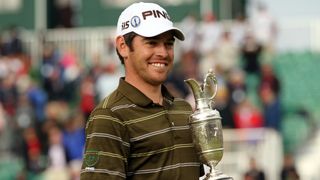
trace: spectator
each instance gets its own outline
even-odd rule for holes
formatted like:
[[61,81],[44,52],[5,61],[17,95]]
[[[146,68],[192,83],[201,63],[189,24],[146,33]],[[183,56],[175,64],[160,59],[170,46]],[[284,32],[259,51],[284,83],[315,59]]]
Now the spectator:
[[274,52],[274,46],[276,39],[277,32],[276,23],[274,19],[268,10],[266,5],[262,3],[259,3],[257,7],[257,11],[253,16],[250,23],[251,23],[253,32],[256,39],[258,43],[262,45],[263,50],[264,58],[263,60],[269,62]]
[[34,112],[29,100],[27,94],[21,94],[18,98],[18,102],[16,111],[15,115],[15,119],[19,129],[24,129],[31,126],[34,126],[35,123]]
[[61,95],[63,88],[63,84],[62,73],[63,69],[59,62],[61,57],[60,53],[56,47],[52,44],[45,44],[44,46],[42,63],[40,69],[42,79],[42,83],[43,89],[47,92],[48,96],[48,100],[58,100]]
[[45,91],[36,84],[37,83],[31,80],[31,84],[27,92],[29,100],[34,110],[35,116],[37,123],[43,123],[45,120],[45,107],[47,103],[47,95]]
[[5,128],[6,124],[6,116],[2,106],[2,103],[0,103],[0,135],[1,135]]
[[84,118],[81,113],[74,113],[76,114],[72,114],[64,125],[63,134],[63,144],[64,148],[65,148],[67,161],[70,169],[71,179],[78,179],[80,176],[80,172],[83,156],[85,141]]
[[63,180],[68,180],[70,179],[69,174],[67,170],[67,164],[65,151],[62,142],[62,133],[59,127],[55,126],[52,126],[48,131],[49,148],[48,149],[48,158],[49,164],[46,171],[44,175],[46,180],[52,180],[56,179]]
[[[175,64],[174,69],[171,74],[170,74],[166,83],[166,84],[172,93],[178,97],[185,98],[189,96],[189,94],[192,99],[193,97],[191,93],[190,95],[190,90],[182,80],[184,79],[193,78],[198,79],[199,77],[199,67],[198,69],[199,59],[198,54],[194,51],[191,50],[189,51],[182,52],[181,57],[179,62]],[[190,103],[194,102],[195,101],[191,100]]]
[[22,42],[20,38],[20,36],[18,28],[16,26],[12,26],[10,29],[10,40],[8,45],[9,47],[9,54],[14,56],[18,56],[19,55],[24,54]]
[[217,42],[216,55],[215,62],[216,66],[220,66],[223,71],[224,72],[228,72],[237,67],[238,63],[238,48],[235,43],[232,39],[231,34],[229,31],[230,30],[226,30],[222,32]]
[[67,164],[65,151],[62,142],[62,133],[59,127],[55,126],[52,126],[48,131],[49,149],[48,154],[49,164],[49,168],[65,168]]
[[92,77],[94,82],[98,81],[97,80],[101,75],[104,71],[104,65],[102,60],[101,55],[100,53],[93,53],[90,59],[90,61],[88,69],[88,76]]
[[14,72],[10,71],[4,78],[0,79],[0,102],[2,103],[3,107],[3,108],[9,117],[13,117],[15,114],[17,108],[18,96],[18,92],[16,82],[16,75]]
[[220,114],[222,118],[222,124],[224,128],[233,128],[235,127],[233,118],[232,113],[230,101],[230,94],[229,90],[226,86],[222,85],[222,86],[220,85],[215,99],[214,106],[220,113]]
[[265,174],[262,170],[258,168],[256,160],[254,158],[250,158],[249,165],[249,170],[245,172],[244,176],[244,180],[265,180],[266,178],[265,179]]
[[259,89],[261,89],[266,87],[270,88],[278,99],[280,91],[281,90],[280,83],[280,82],[276,74],[274,73],[273,68],[271,65],[272,64],[263,63],[261,66],[261,73]]
[[182,20],[180,27],[181,25],[181,29],[183,29],[186,36],[184,41],[179,43],[181,43],[182,52],[198,51],[199,41],[199,34],[198,30],[199,27],[197,19],[195,15],[196,14],[190,13]]
[[8,119],[4,110],[1,101],[0,103],[0,138],[1,142],[0,146],[0,150],[10,149],[10,144],[9,139],[12,139],[9,136],[8,132],[12,129],[8,127]]
[[87,118],[88,118],[91,112],[94,108],[95,104],[95,91],[93,79],[91,76],[87,76],[81,81],[80,96],[80,108],[86,119]]
[[262,51],[262,46],[257,42],[255,38],[251,32],[248,32],[245,37],[240,51],[242,62],[242,66],[244,70],[247,74],[252,74],[258,76],[260,73],[260,58]]
[[7,38],[3,38],[2,44],[2,48],[1,54],[5,56],[18,56],[23,54],[23,47],[18,28],[15,26],[11,26],[8,30],[8,36]]
[[109,94],[117,88],[118,84],[118,80],[120,76],[121,76],[119,71],[118,68],[115,63],[111,63],[111,62],[105,66],[102,70],[102,71],[100,75],[97,79],[95,86],[96,92],[97,92],[98,98],[97,102],[99,102]]
[[230,30],[232,38],[237,47],[240,49],[242,43],[243,43],[245,36],[245,35],[249,28],[249,23],[246,18],[243,14],[238,14],[233,22]]
[[200,42],[198,47],[200,55],[201,55],[200,60],[200,65],[199,63],[200,69],[200,75],[203,76],[207,73],[209,68],[214,68],[215,64],[215,54],[218,43],[218,40],[221,34],[221,27],[218,23],[215,16],[214,16],[213,12],[207,12],[204,16],[199,28],[199,34]]
[[253,105],[249,99],[246,99],[237,105],[233,115],[233,117],[236,129],[237,128],[259,128],[263,127],[263,117],[261,113],[258,108]]
[[247,87],[244,80],[245,80],[245,75],[243,71],[239,69],[234,69],[227,75],[229,75],[226,83],[228,90],[229,88],[230,96],[231,110],[234,111],[234,108],[240,103],[246,99],[247,93]]
[[76,92],[75,94],[73,89],[77,89],[79,86],[80,77],[82,70],[82,68],[78,58],[77,53],[73,47],[70,47],[65,50],[59,62],[61,64],[62,68],[62,93],[60,97],[59,98],[68,102],[71,104],[76,101],[77,96]]
[[77,1],[71,0],[54,0],[54,3],[56,11],[57,18],[56,27],[69,28],[71,28],[75,26],[75,2]]
[[263,110],[264,118],[264,127],[271,128],[279,132],[280,132],[281,128],[281,111],[280,100],[276,95],[271,89],[270,87],[266,86],[264,88],[260,89],[260,97],[262,101]]
[[41,172],[45,169],[45,165],[43,160],[41,156],[43,155],[41,153],[42,149],[41,144],[38,136],[35,129],[32,126],[27,128],[23,131],[23,147],[24,158],[26,165],[26,169],[30,172],[34,174],[37,174]]
[[291,154],[286,154],[284,158],[284,162],[283,167],[281,171],[281,180],[299,180],[300,178],[294,163],[294,160]]
[[0,57],[5,55],[6,54],[5,50],[6,52],[5,45],[5,41],[3,35],[3,34],[0,30]]

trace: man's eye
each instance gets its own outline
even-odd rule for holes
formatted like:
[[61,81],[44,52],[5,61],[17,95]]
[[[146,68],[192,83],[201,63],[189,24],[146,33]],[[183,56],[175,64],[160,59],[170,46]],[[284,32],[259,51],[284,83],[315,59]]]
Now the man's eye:
[[158,43],[154,41],[148,41],[147,44],[152,45],[156,45]]
[[174,44],[174,42],[167,42],[166,45],[169,46],[173,46]]

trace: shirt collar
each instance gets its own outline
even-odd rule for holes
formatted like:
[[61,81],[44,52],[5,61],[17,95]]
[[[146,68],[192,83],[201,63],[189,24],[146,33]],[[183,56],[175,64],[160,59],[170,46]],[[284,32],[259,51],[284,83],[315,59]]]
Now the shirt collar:
[[[121,79],[120,77],[119,83],[118,90],[131,101],[135,104],[139,106],[147,106],[153,104],[153,101],[144,94],[139,90],[135,87],[124,80],[124,77],[122,77]],[[164,98],[164,100],[163,102],[165,106],[168,102],[169,105],[173,104],[174,98],[170,93],[167,88],[163,85],[161,87],[161,91]]]

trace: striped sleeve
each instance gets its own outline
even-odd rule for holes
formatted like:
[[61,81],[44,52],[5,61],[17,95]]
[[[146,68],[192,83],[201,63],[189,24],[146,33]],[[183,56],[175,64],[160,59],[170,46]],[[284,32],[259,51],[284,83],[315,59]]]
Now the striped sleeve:
[[115,117],[109,109],[103,108],[96,108],[92,113],[87,123],[86,130],[86,142],[84,158],[81,173],[81,180],[108,179],[108,180],[119,179],[126,179],[127,159],[128,155],[130,146],[125,124],[119,119]]

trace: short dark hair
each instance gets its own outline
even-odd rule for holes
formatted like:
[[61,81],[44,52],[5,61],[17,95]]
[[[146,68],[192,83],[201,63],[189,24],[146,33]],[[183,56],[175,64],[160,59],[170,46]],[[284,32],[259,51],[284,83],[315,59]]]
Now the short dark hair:
[[[130,51],[133,51],[134,50],[132,44],[134,37],[138,35],[134,32],[129,32],[131,33],[128,33],[124,35],[123,34],[124,40],[125,42],[128,47],[129,47]],[[121,62],[121,64],[124,64],[124,60],[122,56],[120,54],[117,48],[116,50],[117,54]]]

